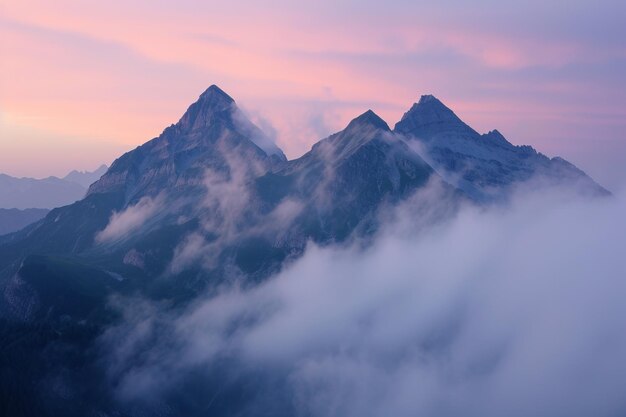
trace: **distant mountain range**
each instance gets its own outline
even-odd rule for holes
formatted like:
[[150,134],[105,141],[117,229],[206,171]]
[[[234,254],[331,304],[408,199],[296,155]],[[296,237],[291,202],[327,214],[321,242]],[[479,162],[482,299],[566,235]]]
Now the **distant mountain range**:
[[65,181],[73,182],[79,184],[85,188],[87,188],[93,183],[97,181],[108,169],[107,165],[103,164],[94,171],[82,171],[74,170],[61,179]]
[[0,208],[0,236],[20,230],[29,225],[45,217],[45,215],[50,211],[47,209],[39,209],[35,208],[29,209],[8,209]]
[[[422,96],[392,129],[370,109],[350,122],[345,129],[322,140],[300,158],[288,161],[278,147],[238,109],[233,99],[216,86],[210,86],[176,123],[166,128],[160,136],[121,156],[89,189],[85,197],[64,207],[54,209],[43,219],[20,232],[0,238],[0,313],[9,322],[5,336],[24,348],[3,353],[4,378],[20,376],[0,384],[0,402],[9,401],[14,407],[30,407],[33,415],[54,415],[55,410],[67,411],[64,415],[129,415],[114,402],[95,403],[86,400],[103,386],[86,386],[83,382],[103,380],[90,348],[99,331],[114,319],[107,311],[106,299],[113,294],[131,294],[165,301],[175,306],[191,302],[201,292],[219,286],[235,277],[251,284],[262,280],[302,254],[309,240],[325,246],[375,234],[387,210],[402,202],[427,205],[446,203],[451,210],[461,202],[483,205],[505,200],[516,186],[534,178],[575,189],[587,194],[601,196],[610,194],[578,168],[560,158],[548,158],[528,146],[513,146],[497,130],[481,135],[460,120],[451,110],[433,96]],[[52,380],[61,370],[70,376],[62,396],[51,386],[32,386],[31,381]],[[429,187],[436,189],[441,202],[416,193]],[[169,415],[202,415],[202,409],[173,410]],[[241,410],[232,410],[233,404],[214,404],[213,410],[230,410],[231,416],[244,409],[245,400]],[[225,397],[238,395],[237,387],[225,387]],[[33,364],[56,364],[23,369],[23,361]],[[154,415],[156,410],[142,409],[136,415]],[[19,205],[36,207],[32,199]],[[22,384],[17,397],[13,384]],[[10,361],[11,355],[19,355],[20,360]],[[55,206],[48,200],[43,207]]]
[[50,209],[70,204],[84,197],[89,185],[99,179],[107,170],[107,165],[103,165],[93,172],[85,172],[73,171],[63,178],[53,176],[41,179],[12,177],[5,174],[0,174],[0,208],[15,208],[20,209],[39,208]]
[[70,204],[84,197],[88,187],[102,176],[108,169],[106,165],[102,165],[96,170],[92,172],[74,170],[62,178],[52,176],[42,179],[12,177],[5,174],[0,174],[0,235],[15,232],[41,219],[53,208]]

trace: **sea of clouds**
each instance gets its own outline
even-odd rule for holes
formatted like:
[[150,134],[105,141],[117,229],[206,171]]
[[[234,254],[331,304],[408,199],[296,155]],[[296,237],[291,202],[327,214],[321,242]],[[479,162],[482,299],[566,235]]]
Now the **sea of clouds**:
[[[285,415],[361,417],[372,416],[613,416],[626,414],[626,203],[623,192],[607,198],[584,198],[563,190],[526,185],[507,203],[484,208],[467,205],[448,221],[424,227],[426,217],[440,210],[432,204],[428,215],[406,205],[396,208],[373,241],[363,244],[320,247],[310,243],[304,255],[275,276],[254,287],[233,285],[212,291],[181,310],[142,300],[112,300],[126,319],[103,334],[100,343],[110,379],[121,402],[151,402],[155,405],[191,380],[206,381],[207,390],[199,400],[208,414],[243,384],[259,395],[247,397],[249,414],[279,409]],[[445,211],[447,201],[438,206]]]

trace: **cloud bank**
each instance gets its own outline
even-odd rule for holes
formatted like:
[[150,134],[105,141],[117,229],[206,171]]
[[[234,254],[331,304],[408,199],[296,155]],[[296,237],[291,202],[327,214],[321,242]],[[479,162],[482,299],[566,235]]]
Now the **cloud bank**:
[[411,210],[403,207],[370,247],[309,247],[303,257],[275,277],[252,289],[230,288],[215,292],[181,311],[172,312],[146,302],[124,303],[125,323],[106,332],[101,341],[109,364],[109,375],[122,401],[150,402],[201,376],[208,397],[202,404],[205,413],[227,403],[236,386],[254,386],[250,415],[278,408],[286,415],[325,416],[615,416],[626,412],[626,257],[625,197],[585,200],[553,189],[546,192],[523,192],[510,205],[488,209],[464,208],[452,221],[410,234]]

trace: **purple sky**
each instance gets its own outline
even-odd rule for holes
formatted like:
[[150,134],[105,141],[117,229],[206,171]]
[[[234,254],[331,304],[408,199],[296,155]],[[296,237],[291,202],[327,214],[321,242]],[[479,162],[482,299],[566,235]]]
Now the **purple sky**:
[[480,132],[498,128],[514,144],[529,144],[550,156],[559,155],[569,159],[612,190],[626,183],[626,2],[614,0],[525,1],[521,2],[488,0],[420,2],[416,1],[250,1],[243,4],[207,1],[45,1],[9,0],[0,5],[0,172],[21,176],[62,175],[71,169],[93,169],[159,134],[164,127],[174,122],[209,84],[219,84],[273,136],[289,157],[298,157],[320,138],[340,129],[352,118],[370,107],[393,125],[421,94],[434,93]]

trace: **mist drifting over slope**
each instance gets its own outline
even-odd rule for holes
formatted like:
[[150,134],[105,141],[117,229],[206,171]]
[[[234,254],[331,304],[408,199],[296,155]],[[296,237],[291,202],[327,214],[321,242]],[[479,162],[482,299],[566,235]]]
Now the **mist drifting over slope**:
[[304,255],[276,276],[255,287],[231,287],[212,292],[182,311],[175,312],[144,300],[111,300],[125,314],[123,324],[109,329],[100,340],[102,358],[119,400],[149,410],[159,409],[162,398],[170,398],[195,382],[204,389],[200,407],[207,413],[232,399],[238,382],[245,379],[254,399],[242,413],[317,416],[589,416],[622,415],[626,410],[626,256],[625,194],[605,198],[587,199],[559,189],[528,186],[519,190],[509,204],[489,208],[463,207],[450,221],[423,228],[425,217],[433,214],[413,210],[409,202],[387,213],[388,221],[370,245],[318,247],[310,244]]

